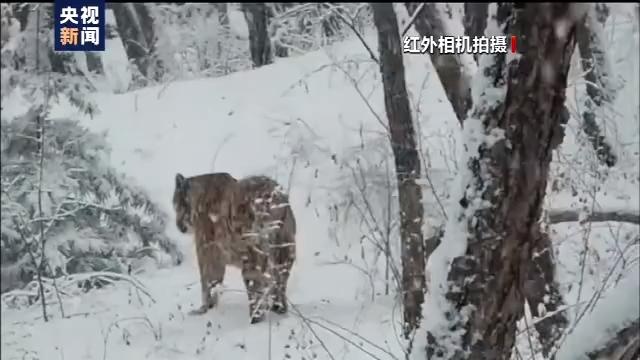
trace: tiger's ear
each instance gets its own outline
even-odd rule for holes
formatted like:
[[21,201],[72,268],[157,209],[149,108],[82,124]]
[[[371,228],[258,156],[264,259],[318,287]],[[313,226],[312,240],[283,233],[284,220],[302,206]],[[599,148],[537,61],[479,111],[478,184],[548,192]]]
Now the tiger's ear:
[[178,173],[177,172],[175,179],[175,183],[176,189],[180,189],[181,190],[186,188],[187,182],[185,178],[182,174]]

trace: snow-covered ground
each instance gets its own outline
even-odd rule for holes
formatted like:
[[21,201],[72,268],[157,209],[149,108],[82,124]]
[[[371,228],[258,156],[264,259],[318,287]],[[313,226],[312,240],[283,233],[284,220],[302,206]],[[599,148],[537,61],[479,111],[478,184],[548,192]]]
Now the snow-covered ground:
[[[50,306],[54,319],[45,324],[38,306],[27,309],[2,309],[2,359],[19,359],[402,359],[405,345],[399,337],[400,307],[393,295],[385,295],[382,274],[367,275],[368,270],[381,268],[365,238],[368,230],[354,211],[337,225],[333,206],[344,200],[345,189],[351,186],[348,167],[358,157],[364,162],[376,160],[373,153],[387,148],[380,119],[385,122],[379,68],[370,61],[357,40],[296,58],[283,59],[269,66],[220,78],[179,82],[120,95],[100,94],[95,96],[102,113],[83,122],[95,131],[108,131],[112,164],[146,189],[154,201],[173,217],[171,202],[175,173],[190,175],[222,170],[238,177],[259,173],[270,175],[289,188],[292,206],[298,222],[298,255],[289,284],[289,296],[293,305],[287,315],[270,315],[269,321],[250,326],[247,301],[239,271],[229,268],[220,305],[205,315],[194,316],[186,314],[200,303],[198,273],[191,239],[175,230],[172,218],[166,231],[184,248],[187,260],[179,267],[152,270],[138,275],[153,299],[141,294],[127,283],[90,292],[81,297],[65,300],[66,319],[58,318],[55,305]],[[439,190],[455,174],[455,161],[460,151],[457,121],[426,56],[405,56],[410,97],[418,119],[428,171]],[[577,299],[588,300],[599,287],[614,259],[621,253],[609,252],[637,235],[638,227],[605,223],[588,229],[596,255],[590,254],[583,286],[577,286],[579,253],[587,230],[571,223],[554,226],[554,239],[558,245],[559,275],[571,302]],[[600,207],[638,208],[638,152],[625,158],[633,178],[627,182],[619,180],[596,195]],[[621,101],[621,141],[638,147],[638,81],[630,81]],[[637,288],[629,287],[640,275],[631,269],[621,276],[620,285],[628,301],[617,295],[614,304],[628,315],[639,315]],[[563,193],[549,195],[552,208],[573,208],[574,197]],[[577,147],[569,130],[563,152],[575,157]],[[61,103],[51,117],[74,116],[72,108]],[[637,52],[634,59],[621,64],[639,76]],[[438,207],[430,194],[425,201],[428,214]],[[638,267],[637,245],[632,251],[630,268]],[[570,346],[579,347],[582,338],[566,340]],[[375,36],[367,40],[375,48]],[[11,104],[2,105],[7,112]]]
[[[290,189],[292,205],[298,221],[298,255],[289,284],[289,297],[294,306],[286,316],[273,315],[270,323],[249,325],[247,301],[239,271],[230,268],[225,279],[225,291],[218,308],[198,318],[186,313],[199,304],[198,274],[191,239],[177,232],[171,219],[167,231],[183,245],[188,259],[182,266],[139,275],[157,302],[139,301],[126,285],[92,292],[64,306],[68,314],[86,314],[43,324],[37,308],[21,311],[7,310],[2,313],[2,357],[46,358],[53,356],[67,359],[102,358],[112,359],[169,358],[173,359],[218,358],[258,359],[291,357],[326,358],[365,359],[372,354],[382,359],[392,359],[402,354],[396,330],[401,314],[393,296],[372,297],[368,278],[358,268],[360,234],[359,223],[355,217],[333,237],[331,233],[329,207],[338,196],[335,181],[341,179],[340,159],[350,156],[361,143],[360,128],[364,129],[363,139],[380,137],[381,127],[351,83],[339,69],[326,66],[331,63],[360,58],[355,65],[347,63],[338,65],[354,74],[358,71],[368,77],[358,85],[376,113],[385,119],[377,65],[368,60],[355,42],[342,44],[333,49],[279,62],[255,71],[234,74],[223,78],[176,83],[125,94],[96,96],[102,114],[84,123],[96,131],[107,130],[114,165],[142,185],[164,210],[173,215],[171,204],[175,173],[193,175],[214,171],[226,171],[237,177],[259,173],[271,175]],[[437,121],[440,129],[458,126],[440,87],[429,86],[421,93],[430,114],[447,114],[424,120],[423,128]],[[408,56],[408,68],[423,74],[424,59]],[[407,76],[414,93],[418,93],[424,78]],[[67,115],[74,108],[61,106],[50,115],[55,118]],[[381,293],[383,289],[378,282],[374,291]],[[353,266],[344,257],[355,258]]]

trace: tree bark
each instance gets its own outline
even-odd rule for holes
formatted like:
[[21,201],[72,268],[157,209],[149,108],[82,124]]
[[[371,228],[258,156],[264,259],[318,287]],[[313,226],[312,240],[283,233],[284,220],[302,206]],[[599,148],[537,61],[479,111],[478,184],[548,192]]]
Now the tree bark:
[[[464,196],[460,201],[463,225],[468,235],[465,255],[453,259],[448,278],[451,284],[446,296],[453,308],[447,315],[452,325],[441,332],[429,332],[427,354],[457,359],[509,359],[515,342],[516,324],[523,316],[523,304],[526,296],[533,296],[528,279],[539,281],[532,273],[539,266],[552,268],[543,270],[539,276],[548,282],[553,275],[553,261],[532,261],[544,249],[549,250],[549,239],[540,231],[539,220],[544,200],[552,151],[560,136],[568,72],[572,53],[575,46],[575,23],[569,3],[549,4],[528,3],[520,4],[498,3],[495,22],[507,34],[515,34],[523,41],[518,50],[520,57],[506,64],[506,54],[487,55],[493,58],[492,65],[482,70],[493,89],[481,96],[483,104],[477,104],[469,121],[474,121],[473,127],[481,126],[483,130],[480,134],[464,129],[470,139],[489,135],[485,141],[479,140],[473,152],[467,165],[472,176]],[[442,341],[461,332],[458,351],[451,353]],[[565,34],[555,31],[559,22],[567,25]],[[549,329],[554,333],[563,325],[554,323]],[[494,104],[496,91],[506,94]]]
[[273,57],[270,38],[268,32],[268,11],[266,3],[242,3],[242,8],[248,27],[249,32],[250,50],[252,60],[254,68],[256,68],[273,63]]
[[218,21],[220,25],[225,26],[229,26],[228,9],[228,4],[226,3],[218,3],[214,5],[217,11]]
[[[463,23],[465,31],[465,35],[471,38],[483,36],[487,24],[488,8],[489,3],[464,3],[464,16]],[[479,54],[474,53],[473,56],[477,64],[479,55]]]
[[640,358],[640,319],[636,319],[626,327],[619,331],[600,349],[592,352],[588,354],[588,358],[592,360],[635,360]]
[[402,280],[404,324],[404,334],[407,339],[417,327],[421,318],[421,308],[424,301],[425,281],[425,262],[423,236],[421,230],[423,220],[422,191],[416,180],[420,178],[421,171],[416,142],[416,134],[413,124],[405,81],[405,76],[401,43],[396,15],[392,3],[372,3],[373,16],[378,35],[378,43],[380,55],[380,69],[383,84],[385,107],[389,124],[391,144],[395,162],[397,185],[399,194],[402,271]]
[[[433,65],[443,86],[448,99],[451,103],[457,118],[461,125],[466,117],[467,112],[471,107],[471,75],[466,73],[461,58],[458,54],[441,54],[436,50],[430,56]],[[420,13],[415,19],[414,25],[418,33],[422,36],[432,36],[436,39],[442,36],[449,36],[446,30],[441,12],[437,8],[436,3],[425,3]],[[414,13],[419,7],[420,3],[404,3],[410,15]]]
[[584,103],[585,109],[582,114],[583,122],[583,130],[594,148],[600,161],[610,167],[615,165],[617,158],[610,144],[603,134],[596,120],[598,110],[606,109],[606,106],[610,106],[615,96],[615,90],[612,86],[612,75],[605,50],[603,41],[601,37],[603,29],[601,24],[596,21],[596,17],[607,19],[604,14],[596,14],[593,4],[584,19],[578,23],[577,38],[583,71],[585,71],[586,91],[589,98]]

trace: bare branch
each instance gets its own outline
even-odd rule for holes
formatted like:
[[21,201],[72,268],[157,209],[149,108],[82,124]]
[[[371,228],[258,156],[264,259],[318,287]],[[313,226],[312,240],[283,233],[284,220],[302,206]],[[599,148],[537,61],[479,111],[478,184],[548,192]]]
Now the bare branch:
[[[343,340],[371,358],[377,360],[383,360],[370,351],[364,348],[363,343],[366,343],[376,349],[390,356],[391,359],[398,360],[396,356],[387,350],[377,345],[373,342],[357,334],[350,330],[340,326],[323,318],[317,318],[320,320],[324,321],[330,325],[334,326],[350,335],[346,336],[336,330],[324,324],[317,320],[307,317],[298,309],[296,305],[287,300],[291,308],[295,311],[295,315],[297,315],[309,329],[319,342],[325,351],[331,359],[335,359],[328,349],[317,335],[312,325],[315,325]],[[356,337],[359,341],[355,341],[350,338]]]
[[360,33],[355,27],[355,19],[353,18],[347,19],[347,17],[339,11],[333,4],[329,3],[323,3],[327,8],[338,16],[354,33],[358,38],[365,48],[373,61],[379,64],[378,60],[371,48],[366,42],[363,37]]
[[[609,212],[594,212],[588,215],[588,217],[583,221],[588,222],[605,222],[609,221],[618,222],[625,222],[640,225],[640,213],[631,211],[611,211]],[[552,211],[549,212],[549,224],[555,224],[565,222],[576,222],[581,220],[579,217],[579,213],[575,211]]]
[[401,34],[403,38],[414,23],[416,18],[421,12],[424,8],[425,3],[420,3],[419,5],[411,15],[409,20],[405,26]]

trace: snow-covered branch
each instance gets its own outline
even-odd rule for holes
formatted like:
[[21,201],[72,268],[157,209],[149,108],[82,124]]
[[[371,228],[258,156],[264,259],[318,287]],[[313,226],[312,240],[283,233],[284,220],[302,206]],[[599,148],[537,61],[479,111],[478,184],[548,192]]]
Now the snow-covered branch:
[[609,221],[618,222],[626,222],[640,225],[640,213],[632,211],[596,211],[589,214],[583,219],[580,218],[580,213],[576,211],[560,210],[551,210],[548,215],[549,217],[549,223],[553,224],[565,222],[575,222],[579,221],[592,222],[605,222]]
[[330,3],[323,3],[324,7],[325,6],[331,11],[352,30],[367,51],[370,57],[374,62],[379,63],[379,62],[375,54],[371,48],[367,43],[362,35],[355,27],[355,22],[356,18],[351,16],[348,18],[334,4]]

